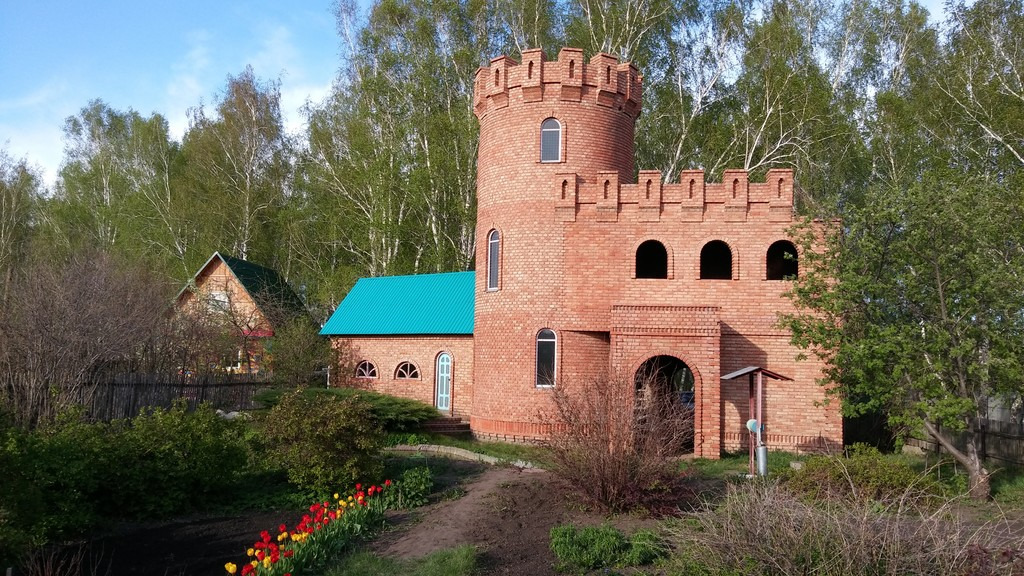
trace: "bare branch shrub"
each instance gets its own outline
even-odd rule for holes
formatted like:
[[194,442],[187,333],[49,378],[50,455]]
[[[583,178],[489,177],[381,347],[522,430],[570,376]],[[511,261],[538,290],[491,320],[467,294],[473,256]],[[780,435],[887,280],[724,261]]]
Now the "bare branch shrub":
[[636,391],[657,389],[644,382],[638,387],[631,377],[611,376],[580,383],[566,383],[552,389],[553,413],[542,415],[543,420],[552,424],[547,444],[555,460],[555,471],[590,499],[611,510],[621,510],[643,504],[656,492],[671,489],[676,477],[676,466],[671,457],[680,455],[693,437],[693,412],[670,393],[644,393]]
[[880,500],[860,501],[826,499],[811,502],[794,494],[777,482],[749,482],[730,485],[723,500],[669,527],[669,539],[675,550],[672,561],[680,573],[770,575],[811,574],[826,576],[873,575],[965,575],[980,576],[1023,573],[1024,567],[1024,538],[1004,518],[982,524],[968,522],[959,512],[959,500],[949,500],[936,508],[933,497],[913,489]]
[[88,401],[91,387],[100,375],[148,369],[145,362],[159,356],[146,353],[160,349],[165,330],[170,291],[168,285],[143,268],[124,265],[103,252],[82,252],[65,264],[46,260],[27,265],[11,286],[7,306],[0,310],[0,400],[19,425],[29,427],[47,421],[64,408]]
[[102,552],[96,553],[83,544],[63,546],[46,546],[32,549],[23,560],[22,570],[26,576],[106,576],[110,574],[110,561],[104,559]]

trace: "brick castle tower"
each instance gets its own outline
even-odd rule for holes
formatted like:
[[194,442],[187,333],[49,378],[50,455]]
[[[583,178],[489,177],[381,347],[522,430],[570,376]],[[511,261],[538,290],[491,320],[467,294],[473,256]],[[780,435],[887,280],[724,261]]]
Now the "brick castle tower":
[[652,367],[674,373],[695,406],[696,454],[716,457],[722,449],[737,449],[746,442],[747,388],[721,381],[721,375],[748,366],[763,366],[793,379],[773,382],[768,392],[768,443],[797,450],[817,449],[825,441],[841,442],[841,423],[837,405],[815,407],[825,396],[817,383],[822,367],[814,361],[798,362],[788,334],[777,326],[777,312],[789,309],[784,278],[797,272],[797,250],[786,234],[792,223],[793,176],[790,170],[769,170],[765,183],[749,183],[745,170],[726,170],[721,184],[706,184],[702,171],[683,171],[678,183],[662,183],[659,171],[634,171],[634,125],[640,113],[642,81],[635,67],[603,53],[584,61],[582,49],[563,48],[555,61],[547,62],[541,50],[523,51],[521,63],[501,56],[476,72],[473,106],[480,123],[477,200],[478,204],[471,427],[478,436],[518,440],[542,437],[546,428],[537,415],[550,404],[550,386],[612,374],[631,375]]

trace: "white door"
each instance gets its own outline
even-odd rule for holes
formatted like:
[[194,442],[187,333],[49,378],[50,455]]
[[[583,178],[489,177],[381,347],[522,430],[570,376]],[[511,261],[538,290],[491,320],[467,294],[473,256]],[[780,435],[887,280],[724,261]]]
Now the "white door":
[[436,376],[436,406],[438,410],[445,411],[450,411],[451,407],[451,376],[452,360],[450,355],[446,353],[442,353],[437,357]]

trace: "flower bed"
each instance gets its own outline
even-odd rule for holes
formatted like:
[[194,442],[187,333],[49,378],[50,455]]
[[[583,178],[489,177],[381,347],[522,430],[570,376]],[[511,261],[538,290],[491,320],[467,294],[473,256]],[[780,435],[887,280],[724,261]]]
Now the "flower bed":
[[322,569],[329,560],[338,556],[347,546],[374,529],[382,525],[387,504],[383,493],[391,488],[392,483],[389,479],[382,486],[372,485],[364,490],[361,484],[356,485],[355,492],[347,497],[335,493],[333,501],[315,502],[293,529],[289,530],[286,524],[279,525],[276,535],[267,530],[261,531],[260,539],[247,550],[248,559],[240,564],[229,562],[224,566],[228,575],[239,573],[243,576],[296,576],[305,571]]

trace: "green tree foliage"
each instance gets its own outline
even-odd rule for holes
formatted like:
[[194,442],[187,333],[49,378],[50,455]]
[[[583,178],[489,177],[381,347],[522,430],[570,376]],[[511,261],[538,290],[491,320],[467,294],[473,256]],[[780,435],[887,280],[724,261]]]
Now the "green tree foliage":
[[191,110],[191,123],[182,148],[188,172],[188,182],[195,200],[204,209],[205,217],[197,210],[194,214],[196,220],[202,222],[206,257],[218,248],[238,257],[273,266],[277,264],[277,221],[289,192],[291,143],[284,131],[280,108],[280,83],[261,83],[248,66],[240,75],[229,78],[226,89],[214,107],[212,118],[202,106]]
[[[978,2],[970,8],[957,6],[945,41],[927,25],[924,11],[914,4],[886,3],[870,8],[869,20],[876,25],[865,37],[864,63],[875,93],[863,116],[872,169],[861,197],[844,209],[842,224],[828,232],[824,244],[809,236],[794,297],[808,312],[789,319],[797,341],[826,359],[848,416],[870,411],[884,412],[899,430],[921,430],[943,445],[968,470],[970,495],[980,498],[989,496],[989,472],[982,461],[981,428],[992,400],[1021,396],[1024,297],[1019,288],[1024,265],[1024,237],[1020,231],[1021,177],[1015,147],[1024,137],[1011,71],[1022,57],[1005,52],[1018,39],[1007,32],[1021,27],[1020,5],[1003,2]],[[943,430],[966,431],[966,444],[956,447]],[[986,119],[970,110],[985,98]],[[965,60],[989,71],[974,74]],[[994,67],[980,61],[1000,58],[1006,56]],[[828,254],[814,250],[828,246]]]

